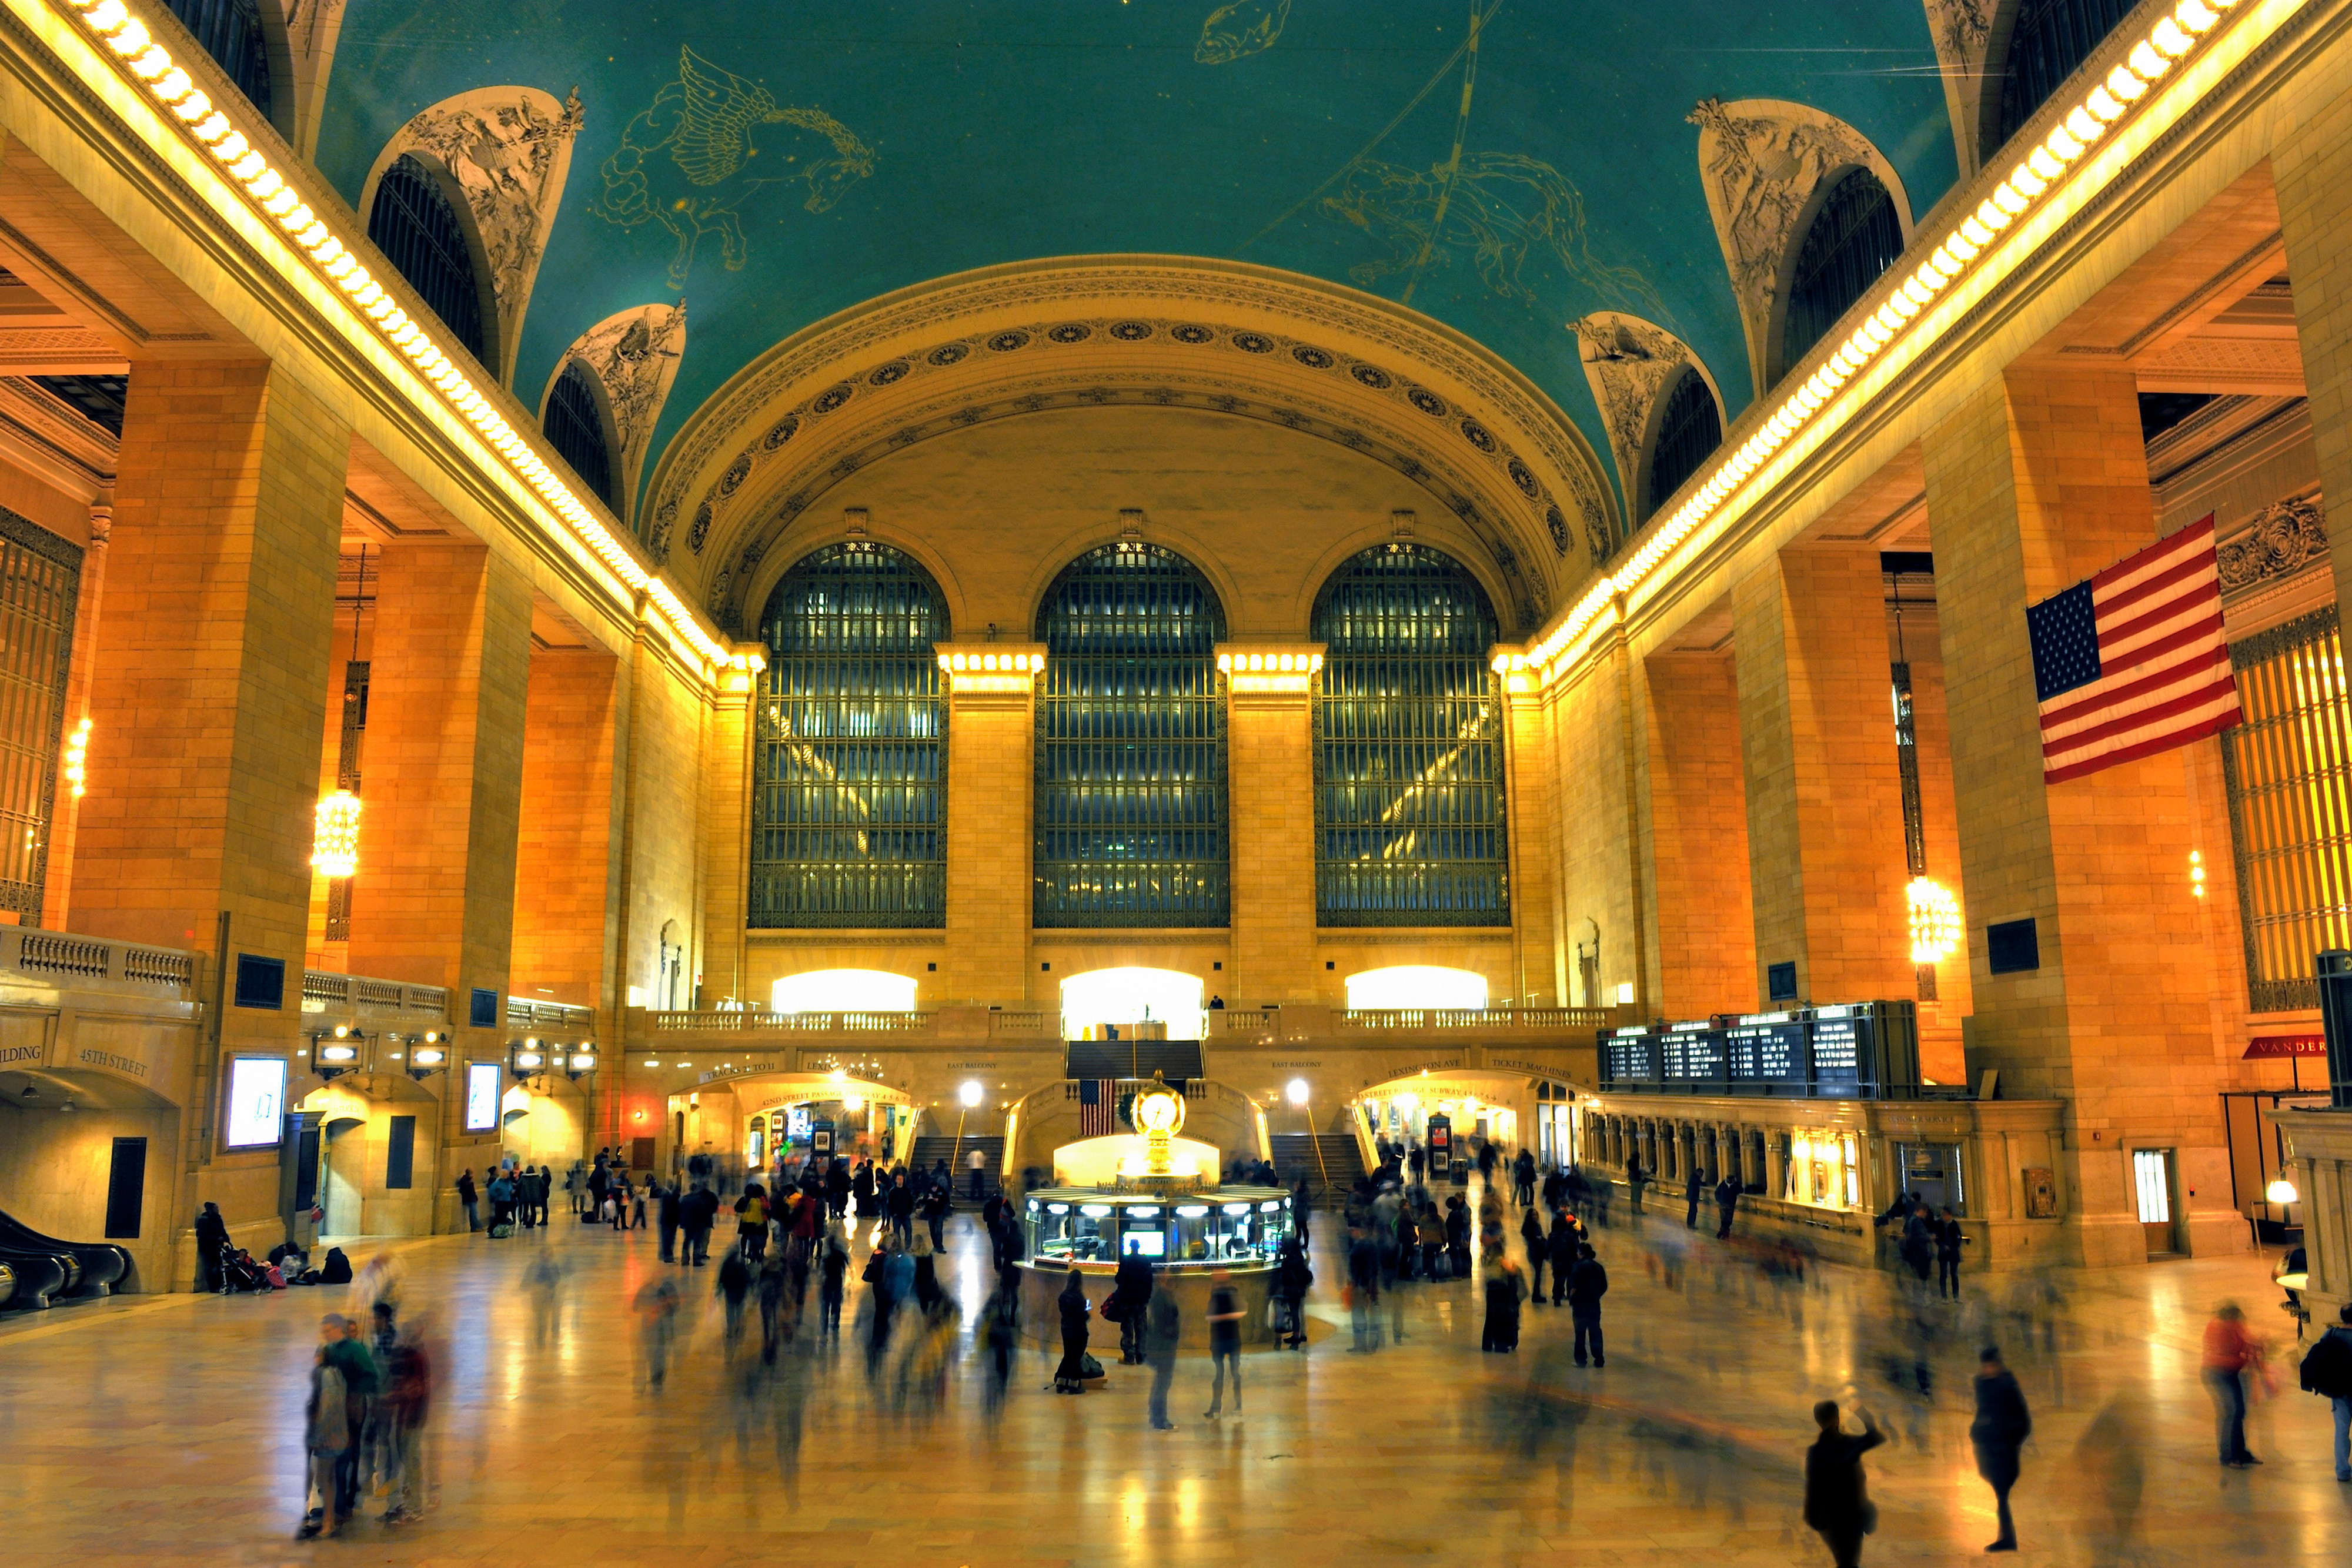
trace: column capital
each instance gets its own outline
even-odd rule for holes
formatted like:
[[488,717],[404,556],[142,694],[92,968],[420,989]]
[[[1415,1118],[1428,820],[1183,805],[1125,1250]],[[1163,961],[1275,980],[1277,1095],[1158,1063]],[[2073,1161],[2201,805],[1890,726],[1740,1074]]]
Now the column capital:
[[1531,703],[1541,700],[1545,686],[1545,672],[1538,663],[1531,659],[1524,644],[1497,644],[1490,651],[1489,663],[1507,701]]
[[1218,671],[1227,678],[1229,695],[1241,697],[1306,696],[1312,692],[1313,679],[1322,667],[1326,645],[1320,643],[1253,639],[1219,643],[1215,647]]
[[727,661],[719,666],[716,682],[716,692],[721,706],[749,706],[758,691],[760,676],[768,664],[765,645],[755,641],[729,644]]

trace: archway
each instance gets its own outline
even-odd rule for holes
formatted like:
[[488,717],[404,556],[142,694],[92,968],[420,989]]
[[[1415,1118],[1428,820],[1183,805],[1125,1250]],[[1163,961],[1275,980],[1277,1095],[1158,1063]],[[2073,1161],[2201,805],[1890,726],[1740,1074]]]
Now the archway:
[[321,1127],[324,1148],[319,1201],[323,1210],[320,1231],[322,1236],[348,1237],[364,1234],[365,1121],[348,1114],[334,1114]]
[[1349,1010],[1414,1009],[1443,1010],[1484,1010],[1487,1004],[1488,979],[1478,972],[1435,966],[1406,965],[1368,970],[1347,976],[1345,983]]
[[1164,1024],[1168,1040],[1199,1040],[1205,1037],[1204,985],[1201,977],[1177,971],[1130,966],[1088,971],[1065,978],[1061,985],[1063,1038],[1068,1040],[1108,1039],[1104,1030],[1148,1023]]

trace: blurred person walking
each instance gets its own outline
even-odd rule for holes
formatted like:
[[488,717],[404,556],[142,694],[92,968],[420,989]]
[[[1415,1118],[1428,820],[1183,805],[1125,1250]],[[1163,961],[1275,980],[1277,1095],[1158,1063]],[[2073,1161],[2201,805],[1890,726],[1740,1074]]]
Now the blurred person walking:
[[381,1385],[381,1371],[362,1337],[360,1322],[343,1314],[331,1313],[322,1318],[323,1354],[341,1376],[348,1439],[336,1454],[332,1511],[338,1519],[349,1519],[357,1509],[366,1427],[374,1397]]
[[383,1399],[389,1495],[382,1521],[394,1524],[421,1516],[427,1504],[425,1468],[425,1430],[430,1409],[433,1367],[417,1325],[413,1323],[399,1333],[385,1361]]
[[1208,1321],[1213,1372],[1212,1405],[1203,1418],[1215,1421],[1222,1416],[1225,1374],[1231,1370],[1234,1390],[1234,1415],[1242,1416],[1242,1384],[1240,1364],[1242,1309],[1228,1270],[1219,1269],[1212,1272]]
[[[1176,1364],[1181,1335],[1181,1313],[1171,1291],[1159,1291],[1150,1300],[1146,1309],[1145,1357],[1153,1370],[1149,1399],[1149,1422],[1153,1430],[1169,1431],[1177,1427],[1168,1417],[1167,1404]],[[1239,1411],[1239,1383],[1236,1370],[1236,1415]]]
[[1304,1315],[1304,1301],[1314,1279],[1302,1240],[1295,1234],[1286,1239],[1280,1250],[1276,1289],[1285,1307],[1284,1330],[1289,1348],[1303,1350],[1307,1342]]
[[679,1203],[679,1215],[684,1241],[677,1260],[681,1265],[703,1266],[707,1264],[710,1233],[719,1208],[719,1200],[703,1181],[698,1180]]
[[544,1348],[551,1337],[561,1338],[561,1306],[559,1294],[562,1272],[551,1251],[543,1249],[535,1252],[532,1260],[526,1270],[523,1282],[533,1300],[533,1343],[535,1348]]
[[305,1411],[304,1442],[309,1486],[320,1499],[320,1507],[307,1510],[297,1540],[339,1535],[345,1514],[339,1502],[339,1472],[342,1457],[352,1441],[347,1408],[347,1387],[342,1367],[331,1353],[343,1340],[341,1314],[329,1313],[321,1319],[320,1343],[315,1353]]
[[1543,1293],[1543,1271],[1549,1256],[1548,1238],[1539,1211],[1530,1206],[1523,1218],[1521,1230],[1527,1256],[1531,1301],[1540,1305]]
[[675,1261],[677,1238],[681,1218],[680,1196],[674,1180],[660,1181],[656,1192],[656,1214],[657,1228],[659,1261],[666,1264]]
[[1482,1353],[1511,1354],[1517,1351],[1520,1330],[1520,1303],[1528,1296],[1524,1273],[1516,1260],[1507,1258],[1488,1271],[1485,1286],[1486,1312],[1482,1332]]
[[2326,1330],[2299,1364],[2300,1387],[2331,1400],[2334,1437],[2333,1458],[2335,1478],[2340,1482],[2352,1482],[2352,1301],[2339,1308],[2339,1322]]
[[1572,1219],[1563,1211],[1556,1215],[1545,1247],[1553,1273],[1550,1304],[1557,1308],[1567,1299],[1572,1271],[1578,1262],[1582,1238]]
[[472,1170],[468,1167],[462,1171],[455,1185],[462,1207],[465,1212],[469,1232],[478,1232],[483,1228],[479,1214],[478,1191]]
[[1143,1347],[1147,1310],[1154,1294],[1155,1272],[1151,1260],[1142,1253],[1140,1239],[1130,1236],[1116,1267],[1112,1293],[1103,1307],[1103,1317],[1120,1325],[1120,1364],[1142,1364],[1146,1359]]
[[656,1275],[640,1287],[633,1301],[639,1322],[640,1347],[645,1361],[647,1390],[658,1390],[664,1385],[679,1302],[677,1288],[667,1276]]
[[1695,1158],[1687,1172],[1685,1188],[1686,1207],[1686,1228],[1696,1229],[1699,1207],[1704,1189],[1702,1176]]
[[1717,1236],[1717,1239],[1727,1239],[1730,1237],[1741,1188],[1737,1179],[1727,1172],[1715,1189],[1715,1200],[1720,1215],[1720,1224]]
[[1864,1538],[1876,1530],[1878,1511],[1868,1497],[1863,1456],[1886,1440],[1868,1410],[1863,1411],[1864,1432],[1852,1435],[1842,1428],[1840,1406],[1834,1400],[1822,1400],[1812,1409],[1821,1435],[1806,1452],[1803,1521],[1823,1538],[1837,1568],[1859,1568]]
[[1642,1166],[1638,1153],[1629,1155],[1626,1166],[1626,1179],[1629,1190],[1629,1207],[1631,1214],[1637,1215],[1643,1213],[1643,1198],[1644,1187],[1649,1178]]
[[1347,1296],[1353,1338],[1350,1353],[1370,1353],[1380,1349],[1380,1329],[1376,1312],[1379,1290],[1379,1257],[1376,1244],[1361,1226],[1350,1228],[1348,1255],[1349,1276]]
[[1979,1366],[1974,1383],[1976,1411],[1969,1431],[1979,1473],[1995,1494],[1999,1535],[1985,1550],[1990,1552],[2018,1551],[2009,1494],[2020,1475],[2020,1449],[2032,1429],[2030,1414],[2015,1376],[2003,1364],[1998,1348],[1989,1344],[1979,1351]]
[[724,1299],[724,1342],[727,1352],[731,1355],[740,1340],[747,1300],[752,1282],[752,1276],[745,1259],[743,1246],[740,1243],[729,1247],[723,1255],[717,1277],[715,1292]]
[[2243,1469],[2263,1462],[2246,1448],[2243,1433],[2246,1402],[2244,1378],[2249,1370],[2259,1368],[2263,1358],[2263,1344],[2245,1329],[2242,1310],[2232,1301],[2221,1305],[2204,1331],[2201,1363],[2203,1378],[2215,1405],[2219,1463],[2226,1467]]

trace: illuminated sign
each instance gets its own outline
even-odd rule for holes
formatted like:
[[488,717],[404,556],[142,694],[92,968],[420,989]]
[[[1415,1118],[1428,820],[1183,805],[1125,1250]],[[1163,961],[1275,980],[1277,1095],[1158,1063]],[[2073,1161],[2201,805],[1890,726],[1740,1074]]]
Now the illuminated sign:
[[467,1071],[466,1114],[465,1127],[467,1132],[494,1131],[499,1127],[501,1066],[494,1063],[469,1063]]
[[289,1065],[283,1058],[235,1058],[230,1064],[226,1146],[230,1149],[274,1146],[282,1143],[284,1102]]

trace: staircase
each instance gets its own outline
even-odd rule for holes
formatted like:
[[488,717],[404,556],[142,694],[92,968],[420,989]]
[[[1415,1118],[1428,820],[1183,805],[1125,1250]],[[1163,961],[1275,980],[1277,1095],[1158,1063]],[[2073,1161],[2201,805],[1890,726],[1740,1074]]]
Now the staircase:
[[1335,1207],[1357,1177],[1366,1174],[1357,1143],[1350,1134],[1271,1134],[1272,1156],[1284,1186],[1295,1189],[1302,1178],[1307,1183],[1310,1207]]
[[967,1165],[970,1153],[977,1147],[986,1157],[987,1168],[983,1175],[982,1197],[1002,1189],[1003,1137],[967,1134],[960,1141],[952,1135],[918,1136],[914,1142],[908,1167],[929,1170],[941,1159],[947,1159],[954,1183],[953,1192],[959,1206],[968,1205],[970,1190]]

